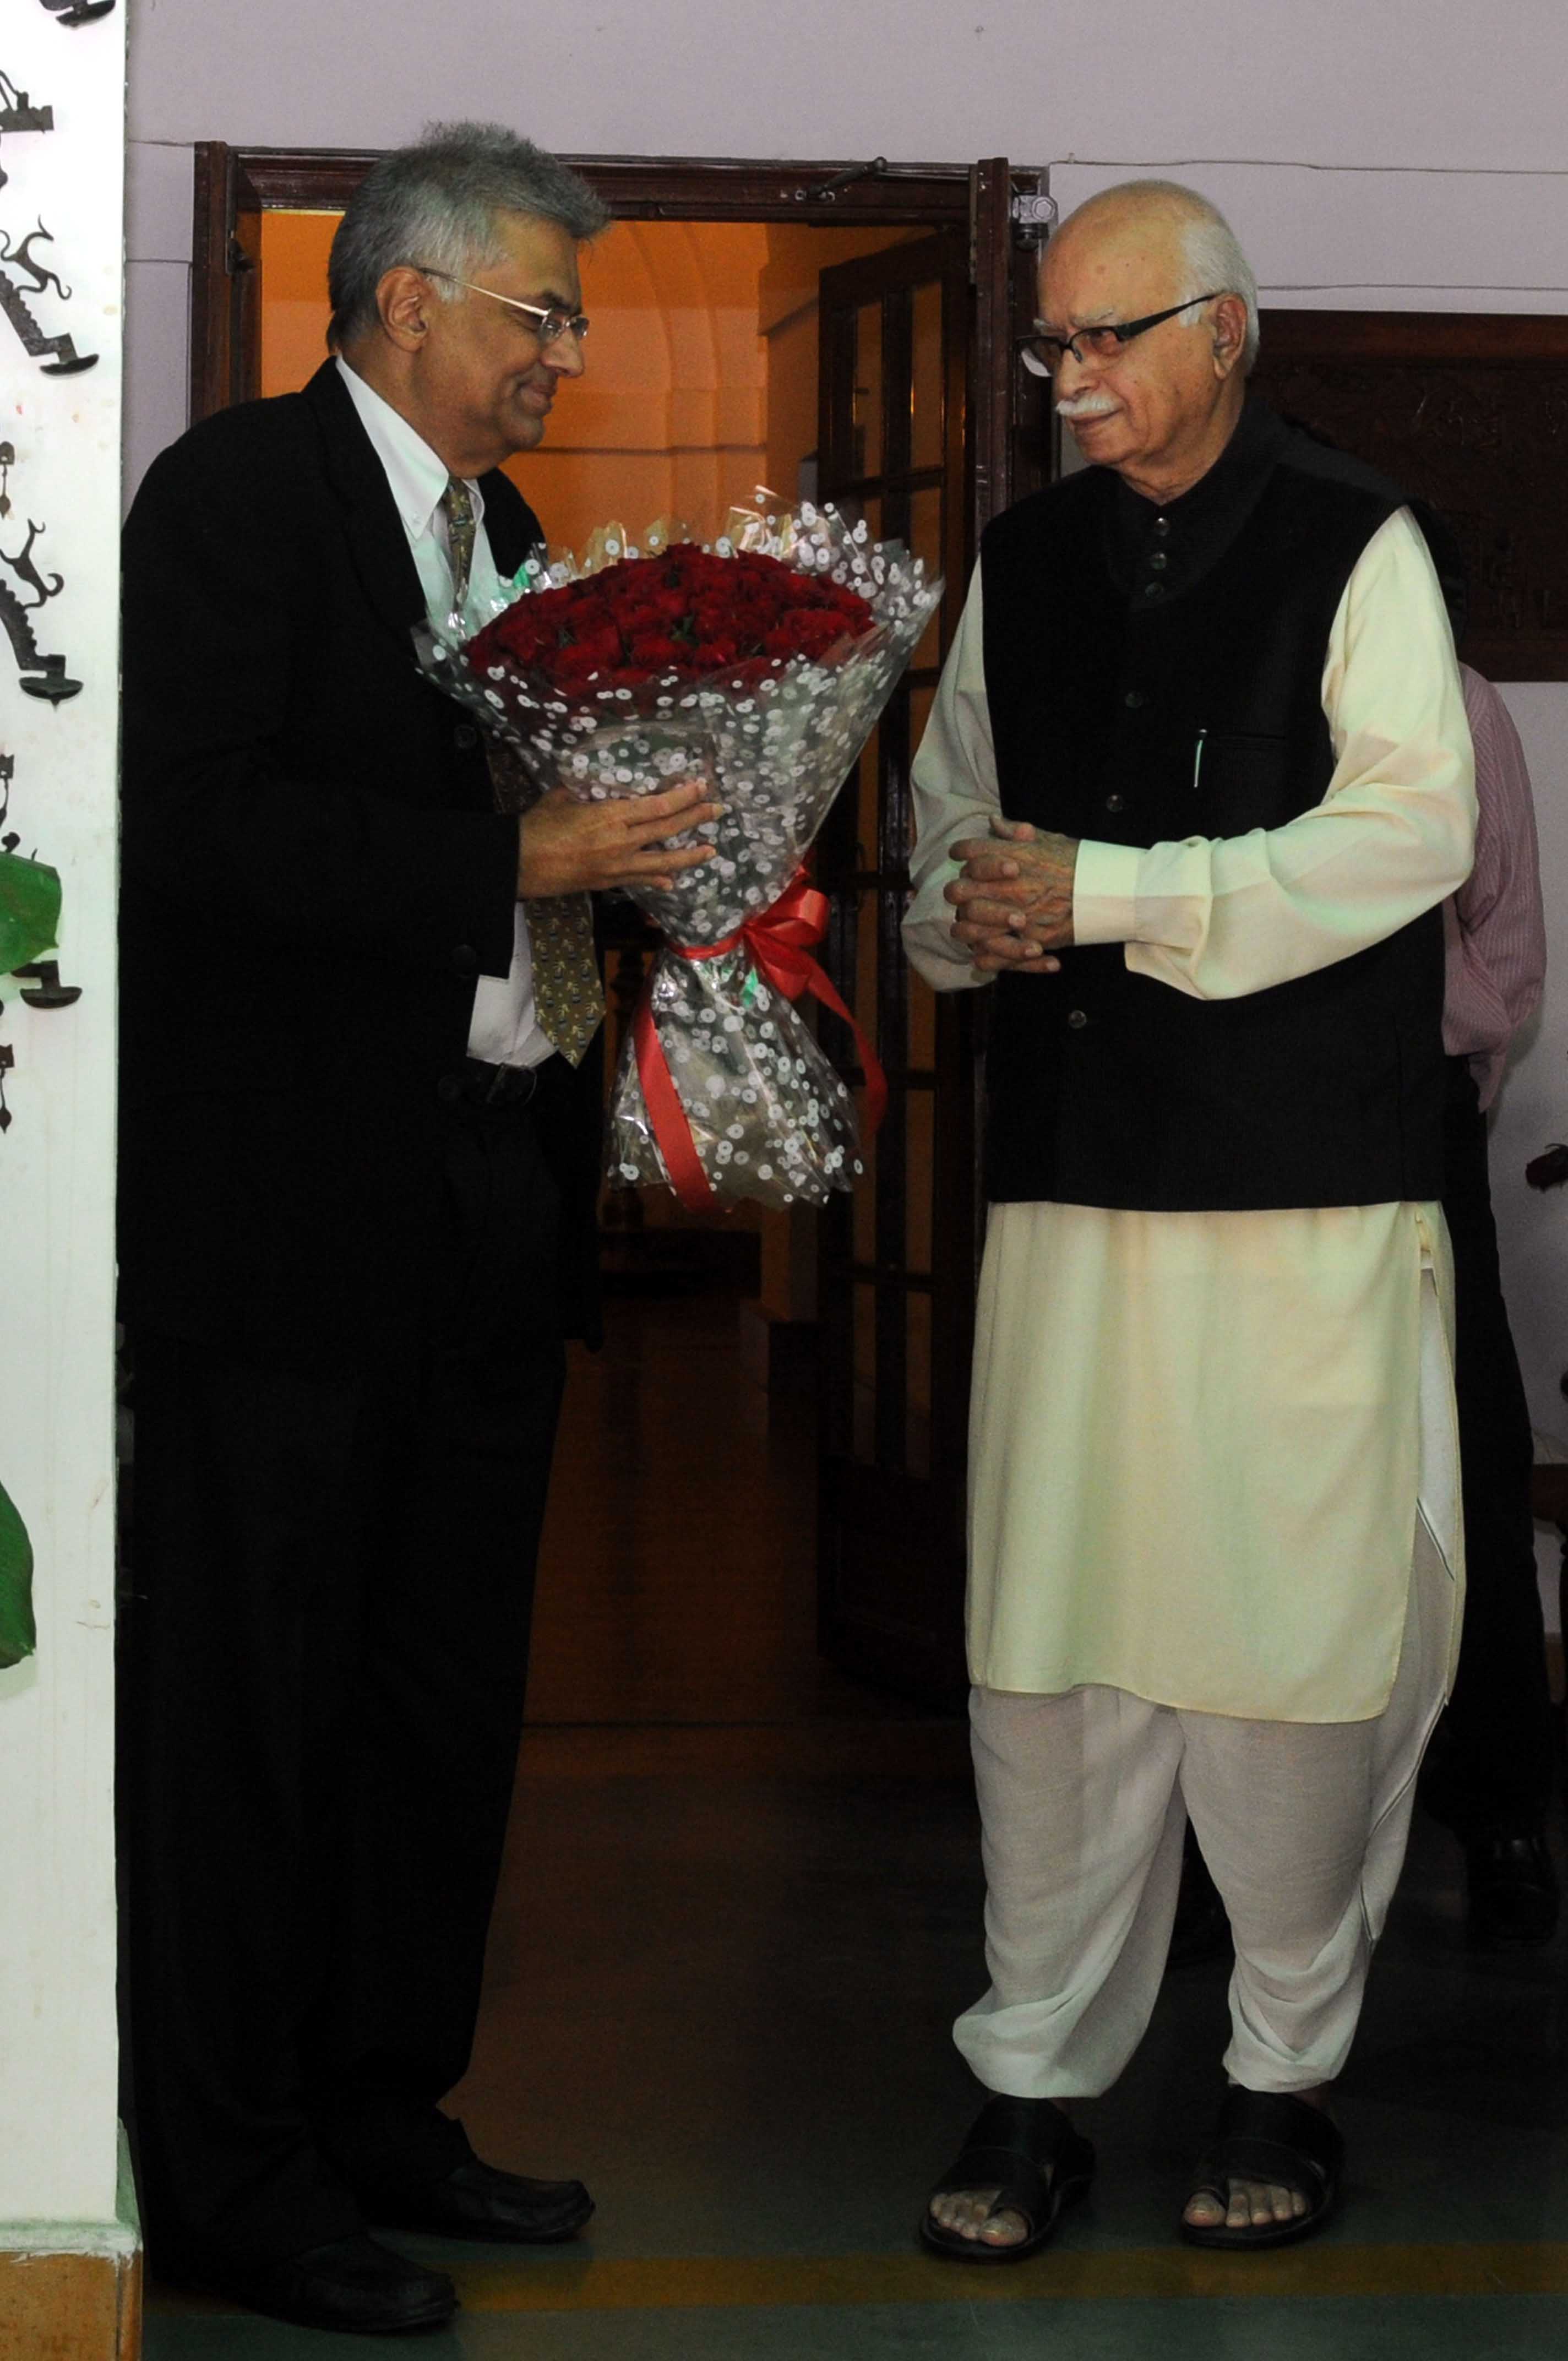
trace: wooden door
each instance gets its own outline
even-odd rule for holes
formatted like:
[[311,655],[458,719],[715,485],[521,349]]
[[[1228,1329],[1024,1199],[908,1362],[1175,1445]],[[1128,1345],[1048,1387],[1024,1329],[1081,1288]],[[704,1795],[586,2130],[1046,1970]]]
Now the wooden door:
[[[1013,367],[1013,340],[1034,313],[1032,224],[1047,206],[1039,174],[992,158],[972,166],[579,157],[575,160],[621,219],[761,221],[928,233],[824,274],[819,490],[860,500],[885,533],[904,530],[948,578],[948,600],[818,851],[818,877],[836,895],[829,962],[877,1038],[893,1082],[893,1105],[864,1185],[820,1218],[824,1336],[819,1618],[825,1649],[845,1666],[917,1697],[953,1697],[961,1686],[962,1512],[970,1327],[979,1231],[975,1159],[984,994],[931,995],[904,967],[898,943],[908,844],[908,771],[983,522],[1044,475],[1046,418],[1039,384]],[[376,159],[362,151],[230,149],[212,142],[197,148],[192,415],[200,418],[242,396],[257,380],[257,313],[248,282],[259,209],[341,209]],[[853,1057],[845,1029],[823,1016],[824,1039],[842,1064]]]
[[[966,1433],[978,1224],[975,1162],[981,996],[934,994],[906,963],[900,939],[913,832],[908,774],[966,590],[976,523],[1013,489],[1018,423],[1009,380],[1015,280],[1028,296],[1034,263],[1010,236],[1010,174],[1003,161],[978,172],[975,235],[947,232],[822,271],[820,281],[819,496],[864,515],[877,538],[904,540],[946,577],[946,596],[818,845],[818,880],[834,898],[828,961],[883,1062],[889,1109],[853,1195],[835,1198],[820,1217],[819,1294],[823,1360],[819,1502],[819,1616],[823,1650],[846,1669],[918,1698],[945,1702],[961,1693]],[[844,1027],[824,1019],[825,1038],[836,1058],[853,1056]]]

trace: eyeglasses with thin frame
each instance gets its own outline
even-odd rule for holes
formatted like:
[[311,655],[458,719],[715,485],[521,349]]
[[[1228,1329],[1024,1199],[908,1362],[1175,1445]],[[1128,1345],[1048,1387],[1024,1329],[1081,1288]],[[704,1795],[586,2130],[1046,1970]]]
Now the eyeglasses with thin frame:
[[1042,378],[1052,376],[1067,354],[1081,364],[1086,356],[1102,361],[1113,359],[1122,347],[1135,338],[1195,305],[1212,301],[1233,291],[1223,290],[1189,299],[1167,309],[1135,320],[1080,328],[1069,337],[1047,334],[1039,321],[1029,334],[1018,340],[1021,357],[1028,371]]
[[514,311],[532,316],[539,324],[533,333],[543,348],[570,335],[579,346],[587,335],[590,324],[588,316],[554,308],[543,307],[507,296],[440,269],[422,265],[413,265],[422,275],[484,294]]

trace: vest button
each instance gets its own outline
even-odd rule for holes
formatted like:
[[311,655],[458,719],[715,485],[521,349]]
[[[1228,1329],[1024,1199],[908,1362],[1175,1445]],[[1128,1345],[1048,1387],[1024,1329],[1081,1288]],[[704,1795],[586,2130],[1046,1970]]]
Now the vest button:
[[1151,570],[1164,570],[1168,563],[1168,555],[1162,551],[1157,551],[1150,555],[1148,562]]
[[1168,535],[1170,528],[1168,518],[1162,514],[1155,520],[1153,530],[1156,533],[1163,537]]
[[1123,700],[1125,707],[1130,709],[1140,709],[1147,701],[1146,695],[1135,688],[1126,692]]
[[1069,1027],[1076,1030],[1080,1030],[1086,1027],[1089,1022],[1088,1015],[1080,1009],[1073,1009],[1068,1013],[1067,1022]]
[[1145,586],[1145,597],[1151,598],[1161,595],[1162,586],[1157,583],[1149,583]]
[[456,1073],[445,1073],[438,1078],[435,1087],[438,1099],[444,1104],[455,1104],[464,1094],[464,1078]]
[[1110,813],[1121,813],[1124,807],[1124,798],[1119,794],[1113,793],[1106,797],[1104,808]]
[[453,738],[455,746],[461,751],[468,751],[478,743],[478,733],[473,725],[459,722],[454,730]]

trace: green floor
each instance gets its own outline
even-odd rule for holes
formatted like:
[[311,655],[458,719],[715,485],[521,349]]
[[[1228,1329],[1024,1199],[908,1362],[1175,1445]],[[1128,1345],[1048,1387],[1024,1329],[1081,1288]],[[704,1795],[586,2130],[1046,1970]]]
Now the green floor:
[[[843,1744],[691,1734],[671,1769],[633,1768],[636,1741],[584,1737],[565,1758],[543,1741],[522,1784],[479,2052],[460,2104],[481,2150],[519,2169],[583,2171],[600,2201],[591,2237],[572,2249],[532,2256],[412,2244],[455,2272],[467,2301],[453,2329],[409,2342],[427,2356],[543,2361],[795,2361],[795,2356],[930,2356],[1003,2361],[1047,2349],[1080,2361],[1158,2354],[1168,2361],[1551,2355],[1568,2351],[1568,2069],[1563,2051],[1563,1949],[1476,1959],[1462,1948],[1453,1848],[1430,1826],[1420,1832],[1342,2099],[1352,2172],[1342,2222],[1297,2253],[1241,2260],[1191,2256],[1170,2235],[1194,2141],[1214,2100],[1224,2020],[1223,1968],[1190,1971],[1169,1981],[1147,2042],[1120,2090],[1084,2113],[1102,2158],[1096,2193],[1048,2254],[1016,2271],[955,2270],[919,2257],[909,2235],[923,2191],[961,2130],[971,2098],[946,2027],[977,1984],[979,1892],[972,1809],[961,1780],[942,1773],[954,1733],[930,1732],[931,1776],[907,1773],[926,1741],[905,1726],[895,1774],[846,1772]],[[281,2327],[154,2290],[148,2361],[273,2361],[366,2345]]]

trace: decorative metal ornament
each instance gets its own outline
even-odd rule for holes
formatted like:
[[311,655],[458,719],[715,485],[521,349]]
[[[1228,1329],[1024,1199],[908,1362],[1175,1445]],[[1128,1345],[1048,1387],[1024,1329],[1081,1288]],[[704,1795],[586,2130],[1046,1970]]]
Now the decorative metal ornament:
[[20,89],[0,70],[0,133],[30,131],[48,132],[54,128],[52,107],[48,104],[34,106],[27,93]]
[[63,587],[63,577],[54,574],[46,581],[32,561],[31,552],[44,527],[29,519],[27,540],[22,550],[14,557],[0,548],[0,561],[27,587],[36,591],[38,596],[27,603],[30,609],[37,609],[60,594]]
[[56,1010],[72,1005],[82,995],[82,988],[60,983],[58,961],[52,959],[31,962],[17,968],[13,972],[16,978],[31,980],[34,988],[22,990],[20,996],[25,1004],[38,1010]]
[[41,5],[54,16],[57,23],[72,27],[80,27],[112,13],[116,0],[41,0]]
[[[0,932],[7,960],[17,959],[22,962],[8,970],[8,978],[16,980],[23,1005],[42,1013],[67,1009],[82,997],[82,988],[61,982],[58,957],[46,957],[58,919],[44,917],[43,907],[36,903],[29,914],[25,895],[13,903],[7,923]],[[0,1137],[8,1130],[13,1116],[5,1103],[5,1081],[16,1069],[16,1054],[9,1042],[0,1042]],[[0,754],[0,828],[7,818],[15,770],[15,755]],[[19,840],[16,833],[7,829],[0,839],[0,853],[15,854]],[[24,954],[34,950],[38,955],[28,960]],[[0,1000],[0,1016],[5,1004]],[[37,854],[27,857],[36,862]]]
[[47,335],[36,321],[27,302],[18,278],[26,278],[29,293],[43,293],[52,290],[61,301],[70,301],[71,292],[57,273],[36,258],[30,250],[38,241],[54,242],[40,218],[35,228],[13,249],[8,234],[0,229],[0,303],[29,356],[43,360],[43,373],[52,375],[78,374],[95,365],[98,355],[79,356],[70,335]]
[[44,527],[29,519],[27,542],[14,557],[0,548],[0,563],[26,588],[37,595],[25,601],[11,583],[0,578],[0,623],[9,639],[21,676],[20,686],[25,694],[57,704],[77,694],[83,684],[68,674],[66,657],[41,653],[29,617],[63,589],[63,577],[56,573],[45,577],[33,563],[32,550]]
[[40,658],[38,676],[23,676],[18,684],[25,694],[58,705],[81,692],[82,682],[66,675],[66,658],[57,653]]
[[[54,128],[52,106],[34,106],[27,93],[18,89],[4,72],[0,71],[0,135],[9,132],[49,132]],[[0,167],[0,187],[5,186],[8,176]]]

